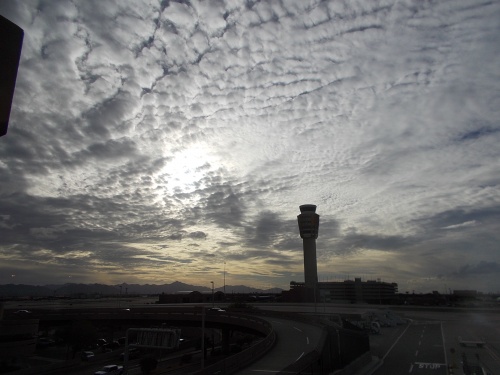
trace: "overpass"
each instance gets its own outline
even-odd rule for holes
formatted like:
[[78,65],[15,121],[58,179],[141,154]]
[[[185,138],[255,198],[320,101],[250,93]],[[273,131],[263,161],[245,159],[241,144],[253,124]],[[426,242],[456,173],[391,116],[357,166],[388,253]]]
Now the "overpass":
[[221,330],[223,346],[228,344],[231,331],[250,332],[261,337],[256,344],[193,373],[201,375],[210,374],[255,374],[255,371],[277,373],[281,371],[298,374],[304,371],[314,371],[314,373],[326,373],[345,366],[364,354],[369,353],[368,339],[364,333],[348,331],[333,323],[299,314],[258,310],[244,311],[233,310],[217,312],[198,306],[193,307],[163,306],[151,306],[128,309],[112,308],[83,308],[34,310],[30,318],[39,318],[41,326],[55,326],[78,320],[88,320],[103,325],[120,323],[121,325],[138,327],[149,325],[153,322],[167,322],[171,326],[180,326],[201,327],[203,323],[206,328],[216,328]]

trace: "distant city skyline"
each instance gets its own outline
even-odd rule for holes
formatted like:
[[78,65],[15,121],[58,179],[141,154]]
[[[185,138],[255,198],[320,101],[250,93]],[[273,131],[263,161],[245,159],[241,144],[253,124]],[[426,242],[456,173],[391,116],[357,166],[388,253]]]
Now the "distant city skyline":
[[347,275],[398,283],[399,291],[427,292],[452,288],[496,292],[500,290],[500,142],[499,1],[449,0],[434,2],[384,0],[336,1],[200,1],[110,0],[40,1],[0,1],[0,14],[20,26],[25,33],[8,133],[0,141],[0,284],[124,283],[161,284],[176,281],[201,285],[242,284],[261,289],[273,287],[288,289],[290,281],[305,281],[302,245],[297,223],[300,204],[315,204],[321,221],[316,248],[318,279]]
[[[63,291],[60,295],[67,295],[68,292],[73,293],[113,295],[136,295],[140,294],[149,295],[196,291],[211,292],[211,286],[197,285],[175,281],[171,283],[159,284],[129,284],[125,283],[119,284],[74,283],[40,285],[24,284],[0,284],[0,296],[6,297],[13,296],[20,296],[24,297],[35,296],[41,296],[40,292],[46,289],[50,290],[46,296],[54,296],[55,291]],[[398,291],[395,293],[403,295],[408,294],[429,294],[452,295],[456,293],[469,292],[476,292],[478,296],[483,295],[491,295],[496,296],[500,295],[500,291],[496,292],[485,292],[481,290],[471,289],[460,289],[451,287],[443,290],[434,290],[426,292],[419,292],[414,290]],[[285,289],[274,287],[261,289],[242,285],[226,285],[226,293],[230,294],[239,293],[276,293],[287,292],[294,288],[285,288]],[[319,281],[324,284],[336,283],[334,284],[354,283],[358,278],[362,283],[371,282],[380,282],[383,284],[399,284],[395,281],[373,280],[355,276],[344,279],[331,279]],[[214,291],[224,292],[225,287],[222,285],[218,287],[214,287]],[[34,293],[29,293],[30,289]]]

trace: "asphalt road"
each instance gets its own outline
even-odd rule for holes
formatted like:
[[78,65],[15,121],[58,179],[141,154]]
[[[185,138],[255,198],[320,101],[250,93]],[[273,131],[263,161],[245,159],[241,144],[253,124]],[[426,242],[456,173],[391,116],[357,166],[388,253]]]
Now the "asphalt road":
[[315,326],[295,321],[282,319],[270,318],[265,318],[272,323],[273,327],[277,334],[277,341],[274,347],[262,358],[251,365],[243,369],[235,374],[239,375],[274,374],[300,359],[305,355],[315,349],[321,336],[321,329]]
[[447,363],[443,337],[442,327],[440,322],[420,322],[416,321],[408,325],[396,339],[394,343],[383,357],[383,365],[373,374],[377,375],[409,373],[410,374],[422,374],[447,375]]
[[[373,375],[394,374],[453,374],[458,375],[467,374],[464,364],[464,357],[470,365],[480,365],[489,375],[500,375],[500,314],[496,312],[477,312],[470,311],[444,312],[419,310],[421,311],[406,311],[404,315],[412,320],[411,325],[387,328],[382,328],[382,334],[370,336],[370,340],[372,353],[382,359],[383,364]],[[461,339],[476,342],[485,342],[483,347],[460,345]]]

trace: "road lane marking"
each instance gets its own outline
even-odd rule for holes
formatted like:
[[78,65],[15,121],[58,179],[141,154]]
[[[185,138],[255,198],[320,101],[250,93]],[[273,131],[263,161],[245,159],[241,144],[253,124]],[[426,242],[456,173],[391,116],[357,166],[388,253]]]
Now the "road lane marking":
[[440,327],[442,339],[443,349],[444,354],[444,358],[445,364],[448,364],[447,354],[446,345],[445,337],[443,329],[443,325],[440,321]]
[[410,323],[396,340],[383,357],[382,360],[386,360],[385,359],[393,348],[404,334],[411,325]]
[[418,356],[418,350],[416,350],[415,355],[416,356]]
[[493,358],[497,361],[500,361],[500,357],[495,353],[492,350],[487,344],[485,347],[485,348],[488,352],[492,358]]
[[297,358],[295,362],[299,360],[301,357],[302,359],[302,357],[305,353],[306,352],[302,352],[302,354]]
[[409,373],[411,373],[413,369],[413,364],[410,365]]
[[294,327],[293,328],[300,332],[302,332],[302,330],[298,329],[300,328]]
[[308,346],[310,344],[309,337],[306,337],[307,343]]
[[[250,371],[254,372],[258,372],[269,373],[275,374],[277,373],[279,372],[277,370],[266,370],[257,369],[253,370]],[[286,374],[296,374],[295,372],[283,371],[279,371],[280,372],[279,373]]]
[[447,366],[446,365],[445,363],[430,363],[418,362],[413,363],[419,367],[417,368],[424,369],[440,369],[442,365],[443,366]]

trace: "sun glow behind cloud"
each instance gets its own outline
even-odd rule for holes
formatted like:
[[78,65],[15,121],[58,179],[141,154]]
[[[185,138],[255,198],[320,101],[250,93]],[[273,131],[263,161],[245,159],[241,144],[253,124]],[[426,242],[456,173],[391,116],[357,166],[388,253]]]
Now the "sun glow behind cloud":
[[167,190],[164,194],[169,195],[179,193],[190,193],[194,190],[207,188],[203,180],[214,168],[212,166],[217,166],[217,161],[210,153],[209,147],[201,143],[197,143],[176,153],[167,161],[165,166],[160,170],[159,175],[167,180]]

